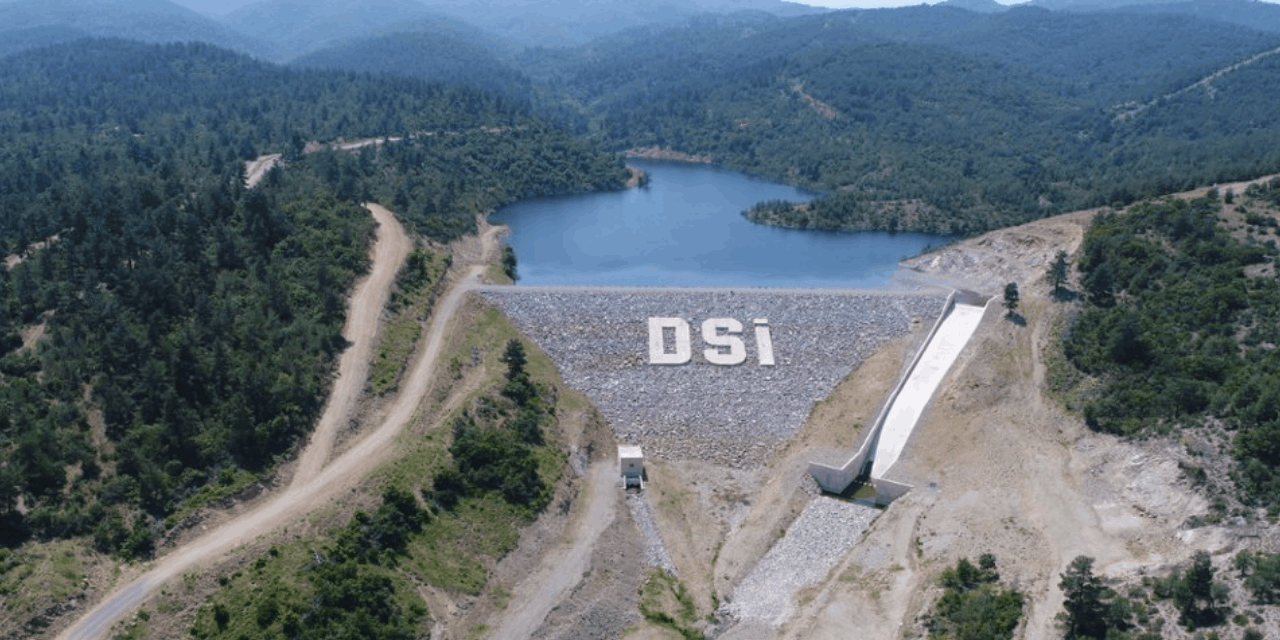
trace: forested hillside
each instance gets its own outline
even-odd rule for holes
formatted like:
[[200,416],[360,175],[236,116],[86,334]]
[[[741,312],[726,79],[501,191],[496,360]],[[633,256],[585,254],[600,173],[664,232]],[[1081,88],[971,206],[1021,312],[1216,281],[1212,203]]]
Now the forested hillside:
[[504,97],[513,102],[529,102],[532,89],[530,80],[498,57],[493,50],[501,50],[501,43],[486,43],[480,33],[451,32],[425,25],[423,31],[403,31],[352,42],[337,44],[294,59],[290,64],[295,67],[377,73],[391,73],[451,84],[470,85]]
[[[207,45],[151,45],[115,40],[80,41],[8,57],[0,67],[0,208],[0,253],[15,256],[0,283],[0,515],[6,546],[32,536],[44,539],[91,534],[100,551],[145,558],[169,514],[241,488],[274,465],[312,425],[321,407],[335,355],[342,350],[343,294],[365,266],[372,221],[357,203],[375,197],[397,208],[422,233],[444,240],[474,229],[475,214],[522,196],[619,187],[626,173],[616,157],[600,154],[491,95],[403,78],[282,69]],[[305,141],[369,136],[394,133],[409,140],[352,152],[302,153]],[[284,164],[252,191],[243,189],[244,159],[275,149],[285,152]]]
[[[615,147],[665,146],[762,175],[789,180],[833,194],[808,208],[770,206],[752,213],[757,220],[800,227],[918,229],[948,233],[970,233],[1068,210],[1257,174],[1280,167],[1276,113],[1267,106],[1280,98],[1269,78],[1271,57],[1216,81],[1211,88],[1164,97],[1250,56],[1280,47],[1280,36],[1178,15],[1075,15],[1024,7],[997,14],[978,14],[954,7],[919,7],[890,10],[852,11],[786,20],[768,16],[737,16],[696,21],[675,29],[649,29],[570,52],[532,51],[524,59],[532,74],[549,82],[561,103],[573,103]],[[1130,114],[1135,106],[1155,101],[1139,115]]]
[[[1104,212],[1091,224],[1077,265],[1081,273],[1085,307],[1064,338],[1065,353],[1072,363],[1101,383],[1082,406],[1086,421],[1095,429],[1124,435],[1181,430],[1212,441],[1220,439],[1239,463],[1233,475],[1243,504],[1280,510],[1280,396],[1280,360],[1275,347],[1280,341],[1280,293],[1273,262],[1278,253],[1275,235],[1280,208],[1280,181],[1274,180],[1239,194],[1210,192],[1210,197],[1194,201],[1176,200],[1144,202],[1121,214]],[[1215,501],[1215,519],[1226,517],[1226,501]],[[1204,470],[1185,469],[1194,480],[1205,483]]]

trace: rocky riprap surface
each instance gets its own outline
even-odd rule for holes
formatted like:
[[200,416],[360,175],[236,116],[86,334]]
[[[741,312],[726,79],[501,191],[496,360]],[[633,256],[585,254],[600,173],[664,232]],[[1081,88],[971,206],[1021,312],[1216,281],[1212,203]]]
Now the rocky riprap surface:
[[[586,394],[600,408],[621,442],[642,444],[646,454],[669,459],[697,459],[738,468],[758,465],[802,426],[814,402],[826,397],[844,376],[883,345],[919,326],[930,327],[944,308],[947,292],[893,293],[838,291],[723,290],[523,289],[517,286],[482,290],[481,295],[499,308],[553,359],[566,383]],[[680,317],[690,322],[693,361],[676,367],[648,363],[649,317]],[[734,318],[743,324],[747,358],[740,366],[713,365],[704,358],[700,327],[707,318]],[[752,321],[768,319],[776,366],[759,366]]]
[[832,568],[858,540],[880,510],[871,507],[826,497],[814,498],[768,553],[735,590],[731,601],[720,608],[732,620],[764,623],[775,627],[784,624],[794,611],[794,598],[801,588],[823,580]]
[[648,505],[643,496],[638,493],[628,493],[626,501],[633,520],[644,536],[645,542],[644,556],[647,566],[660,568],[672,575],[676,575],[676,568],[664,544],[659,530],[654,521]]

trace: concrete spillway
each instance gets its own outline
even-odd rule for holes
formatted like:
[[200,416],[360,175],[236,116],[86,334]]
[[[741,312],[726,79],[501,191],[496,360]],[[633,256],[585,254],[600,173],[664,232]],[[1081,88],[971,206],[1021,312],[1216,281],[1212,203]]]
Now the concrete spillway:
[[871,478],[882,478],[897,461],[924,409],[980,322],[984,312],[984,307],[957,304],[924,349],[923,354],[892,404],[884,421],[877,445],[871,457],[874,461],[871,471]]
[[979,324],[985,312],[985,307],[955,302],[954,295],[902,380],[891,393],[884,408],[861,447],[845,465],[837,467],[811,462],[808,470],[824,491],[841,493],[860,477],[869,477],[876,489],[878,503],[885,504],[909,490],[909,486],[886,480],[883,475],[896,463],[929,401]]

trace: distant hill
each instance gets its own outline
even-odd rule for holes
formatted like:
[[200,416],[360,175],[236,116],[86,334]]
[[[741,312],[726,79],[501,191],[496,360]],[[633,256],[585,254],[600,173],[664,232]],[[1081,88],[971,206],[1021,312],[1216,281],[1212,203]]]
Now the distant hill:
[[[357,40],[341,42],[295,59],[290,64],[297,67],[377,73],[389,73],[454,84],[470,85],[505,97],[516,102],[528,102],[532,84],[528,78],[499,59],[493,51],[504,51],[504,44],[473,29],[474,33],[466,34],[459,30],[455,34],[444,33],[433,25],[416,25],[421,28],[416,31],[406,30]],[[407,29],[413,25],[400,25]]]
[[1253,29],[1271,32],[1280,32],[1280,4],[1250,0],[1194,0],[1189,2],[1137,4],[1120,7],[1114,11],[1140,14],[1161,13],[1186,15],[1240,25]]
[[91,36],[87,31],[70,27],[58,25],[48,25],[14,29],[0,31],[0,57],[30,49],[74,40]]
[[1191,83],[1220,66],[1273,46],[1278,41],[1272,35],[1183,15],[1075,14],[1018,6],[997,14],[984,14],[946,5],[925,5],[893,9],[851,10],[785,20],[762,12],[693,18],[676,25],[632,29],[603,40],[572,49],[531,51],[523,57],[527,73],[540,78],[558,77],[571,93],[587,102],[637,99],[630,91],[694,85],[701,91],[757,73],[750,67],[769,61],[777,63],[818,52],[837,52],[865,44],[890,43],[937,47],[1015,66],[1020,70],[1066,82],[1060,90],[1102,102],[1147,98]]
[[[658,146],[711,157],[717,163],[832,193],[814,204],[812,214],[798,217],[790,206],[767,211],[760,219],[781,224],[838,228],[910,228],[951,233],[970,233],[1063,211],[1280,169],[1280,157],[1270,150],[1280,142],[1280,89],[1265,81],[1271,60],[1240,73],[1250,82],[1214,82],[1216,94],[1176,92],[1223,68],[1280,46],[1280,36],[1186,15],[1128,13],[1080,14],[1024,6],[989,15],[951,6],[920,6],[897,9],[846,11],[789,19],[743,13],[690,22],[677,28],[646,27],[570,50],[536,50],[523,56],[530,73],[554,86],[553,100],[576,104],[590,125],[619,149]],[[1126,116],[1140,104],[1148,105],[1137,118]]]
[[826,9],[776,0],[698,0],[694,1],[656,0],[641,3],[630,0],[549,0],[542,2],[529,2],[525,0],[425,0],[435,9],[456,16],[492,32],[532,46],[574,46],[636,27],[658,24],[671,24],[701,14],[722,14],[746,11],[764,11],[781,16],[794,16],[823,13]]
[[9,2],[0,2],[0,53],[13,53],[23,49],[52,44],[83,36],[116,37],[147,42],[201,41],[263,57],[271,55],[271,48],[262,42],[225,26],[212,19],[166,0],[16,0]]
[[[1253,29],[1272,32],[1280,32],[1280,4],[1256,0],[1186,0],[1178,2],[1169,2],[1165,0],[1030,0],[1026,5],[1062,12],[1083,13],[1100,13],[1173,14],[1186,15],[1245,26]],[[954,2],[981,2],[985,0],[950,0],[947,4]]]
[[1000,13],[1008,10],[1010,6],[1002,4],[993,0],[947,0],[938,4],[942,6],[953,7],[983,13]]
[[449,20],[415,0],[265,0],[241,8],[222,18],[222,23],[228,27],[273,44],[276,49],[275,60],[288,61],[336,42],[366,37],[375,32],[397,24],[426,19]]

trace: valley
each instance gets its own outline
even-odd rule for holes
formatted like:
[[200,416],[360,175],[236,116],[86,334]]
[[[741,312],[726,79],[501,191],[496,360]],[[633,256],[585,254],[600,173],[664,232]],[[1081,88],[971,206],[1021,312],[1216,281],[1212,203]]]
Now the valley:
[[[263,0],[217,10],[194,0],[9,0],[0,6],[0,408],[0,638],[452,638],[886,638],[1257,640],[1280,635],[1280,287],[1275,266],[1280,256],[1280,5],[1237,0],[1086,6],[1053,0],[834,10],[774,0],[622,3],[411,0]],[[954,299],[976,327],[933,393],[898,393]],[[813,463],[838,466],[872,443],[874,459],[840,496],[821,491]],[[617,460],[620,445],[643,449],[642,489],[624,487]],[[891,397],[912,405],[888,433],[872,432]]]

